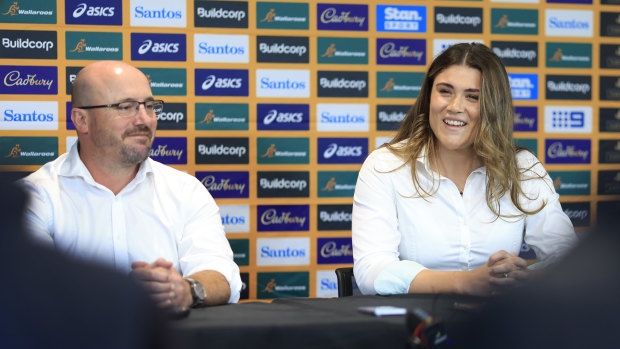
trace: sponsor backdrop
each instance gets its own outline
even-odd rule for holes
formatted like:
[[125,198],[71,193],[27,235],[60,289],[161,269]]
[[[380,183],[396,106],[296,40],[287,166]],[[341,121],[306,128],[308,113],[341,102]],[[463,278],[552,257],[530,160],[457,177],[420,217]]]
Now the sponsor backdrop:
[[[426,67],[442,49],[459,41],[482,42],[490,46],[506,63],[516,107],[515,134],[517,144],[530,148],[550,171],[564,208],[581,234],[595,227],[598,213],[614,213],[620,209],[620,0],[373,1],[349,0],[317,2],[299,1],[105,0],[9,0],[0,2],[0,169],[12,178],[20,178],[66,151],[76,139],[73,124],[67,119],[72,81],[81,67],[95,60],[123,60],[137,66],[149,77],[154,95],[166,102],[151,155],[155,159],[196,176],[208,188],[220,206],[223,223],[244,278],[244,299],[267,299],[277,297],[329,297],[337,295],[334,268],[351,265],[351,203],[358,171],[367,154],[391,137],[418,94]],[[532,259],[532,250],[523,245],[522,255]]]

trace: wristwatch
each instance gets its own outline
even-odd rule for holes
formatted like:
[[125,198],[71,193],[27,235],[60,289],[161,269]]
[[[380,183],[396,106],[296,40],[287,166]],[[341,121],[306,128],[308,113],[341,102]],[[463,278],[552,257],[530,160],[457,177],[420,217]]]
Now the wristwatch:
[[190,287],[190,291],[192,296],[192,302],[190,307],[194,308],[200,306],[205,302],[206,296],[206,292],[204,288],[201,283],[194,279],[190,278],[184,278],[184,280],[188,282]]

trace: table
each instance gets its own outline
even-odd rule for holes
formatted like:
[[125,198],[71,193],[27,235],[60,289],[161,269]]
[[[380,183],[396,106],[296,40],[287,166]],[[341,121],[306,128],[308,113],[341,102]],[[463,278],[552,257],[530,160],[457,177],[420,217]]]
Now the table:
[[279,298],[270,303],[254,302],[213,307],[192,310],[189,317],[174,322],[173,326],[188,348],[364,348],[372,347],[381,348],[405,348],[409,337],[412,331],[407,328],[405,316],[376,317],[358,312],[358,307],[365,306],[393,305],[410,309],[420,308],[442,321],[448,326],[448,333],[457,329],[469,319],[481,303],[481,299],[472,297],[459,297],[452,295],[396,295],[392,296],[357,296],[338,298]]

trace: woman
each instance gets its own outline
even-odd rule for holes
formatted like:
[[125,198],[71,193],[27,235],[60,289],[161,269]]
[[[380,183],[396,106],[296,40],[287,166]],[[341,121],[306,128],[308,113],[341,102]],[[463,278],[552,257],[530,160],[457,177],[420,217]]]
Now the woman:
[[454,293],[488,295],[503,287],[518,284],[530,274],[525,261],[517,256],[524,239],[533,248],[541,262],[554,260],[575,244],[576,238],[571,222],[562,210],[550,178],[535,156],[528,151],[514,146],[512,137],[514,113],[509,82],[505,69],[499,58],[485,45],[464,43],[451,46],[433,61],[423,82],[420,94],[394,139],[368,156],[359,174],[354,197],[352,234],[353,238],[354,272],[357,283],[364,294],[431,293]]

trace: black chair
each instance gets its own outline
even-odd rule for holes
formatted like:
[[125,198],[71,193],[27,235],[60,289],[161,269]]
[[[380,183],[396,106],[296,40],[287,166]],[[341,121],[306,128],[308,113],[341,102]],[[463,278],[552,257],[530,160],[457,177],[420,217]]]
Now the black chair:
[[335,271],[337,277],[338,289],[338,297],[344,297],[360,294],[359,290],[356,286],[352,267],[344,267],[342,268],[337,268]]

